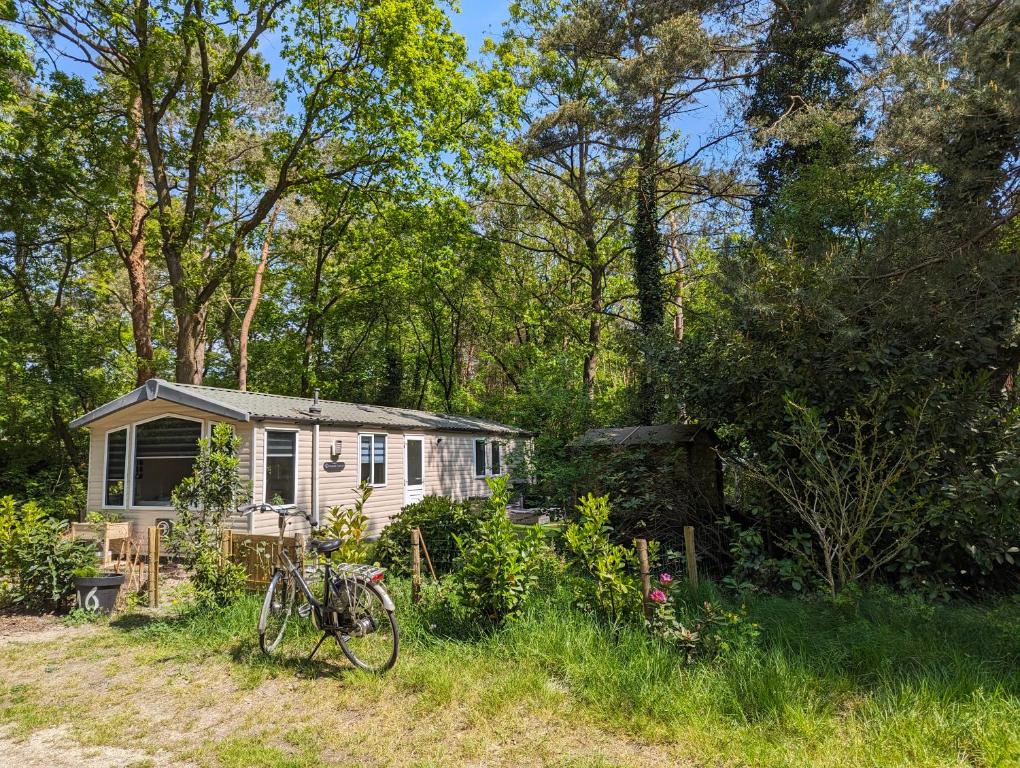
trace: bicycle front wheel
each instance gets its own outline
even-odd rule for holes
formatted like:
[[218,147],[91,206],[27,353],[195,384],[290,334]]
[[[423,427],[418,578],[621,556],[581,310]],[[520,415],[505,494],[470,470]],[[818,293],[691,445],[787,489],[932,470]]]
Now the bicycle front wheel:
[[396,661],[399,648],[399,632],[393,611],[387,609],[382,587],[347,578],[333,588],[342,594],[347,607],[344,613],[342,624],[344,628],[336,633],[336,639],[343,652],[354,665],[369,672],[380,673],[390,669]]
[[293,582],[284,572],[277,571],[272,578],[264,599],[258,623],[259,642],[262,650],[267,655],[272,653],[280,643],[283,637],[287,623],[294,610],[295,598],[295,590]]

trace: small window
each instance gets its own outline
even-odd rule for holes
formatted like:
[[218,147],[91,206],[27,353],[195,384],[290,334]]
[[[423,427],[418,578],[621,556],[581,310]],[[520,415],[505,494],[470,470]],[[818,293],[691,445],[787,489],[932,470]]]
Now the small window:
[[280,431],[266,430],[265,500],[272,503],[294,504],[296,500],[296,479],[297,475],[296,458],[296,447],[297,433],[292,431]]
[[362,434],[360,438],[359,462],[360,466],[360,480],[376,487],[386,484],[386,434]]
[[502,474],[501,461],[501,444],[497,442],[491,442],[491,455],[490,470],[492,475],[498,475]]
[[135,449],[133,503],[139,506],[170,506],[172,493],[182,480],[191,475],[195,458],[198,454],[198,441],[202,434],[202,422],[175,417],[165,417],[135,425]]
[[485,446],[487,442],[483,439],[475,439],[474,444],[474,451],[475,473],[475,477],[484,477],[486,474],[486,451]]
[[106,434],[106,451],[104,497],[104,506],[111,507],[123,507],[125,500],[125,488],[127,449],[127,428],[125,428]]

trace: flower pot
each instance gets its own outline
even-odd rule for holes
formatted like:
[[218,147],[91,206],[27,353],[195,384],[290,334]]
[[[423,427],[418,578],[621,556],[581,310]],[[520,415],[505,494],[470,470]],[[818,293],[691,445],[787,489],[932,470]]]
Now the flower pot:
[[114,608],[121,586],[125,579],[124,574],[112,574],[103,576],[75,578],[74,581],[77,592],[77,606],[84,610],[96,611],[109,616]]

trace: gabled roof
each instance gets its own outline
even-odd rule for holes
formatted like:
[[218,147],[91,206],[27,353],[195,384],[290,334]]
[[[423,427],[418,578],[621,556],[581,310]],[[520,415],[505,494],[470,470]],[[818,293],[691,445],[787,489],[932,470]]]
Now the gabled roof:
[[[71,427],[81,427],[138,402],[158,399],[194,408],[237,421],[268,419],[295,422],[406,429],[482,432],[521,435],[529,434],[524,430],[492,421],[473,417],[327,400],[316,401],[312,399],[168,382],[160,379],[151,379],[143,386],[72,421]],[[317,406],[320,412],[311,410]]]
[[699,433],[705,432],[713,441],[717,441],[716,436],[708,429],[695,424],[677,424],[675,425],[646,425],[617,428],[593,429],[576,438],[571,445],[578,447],[603,447],[637,445],[653,445],[686,444],[692,443]]

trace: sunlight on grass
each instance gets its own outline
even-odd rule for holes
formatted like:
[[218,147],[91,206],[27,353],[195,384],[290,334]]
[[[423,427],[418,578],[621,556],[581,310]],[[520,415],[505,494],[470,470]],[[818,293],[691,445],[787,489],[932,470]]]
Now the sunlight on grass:
[[[251,596],[216,614],[186,610],[159,617],[132,615],[117,618],[99,635],[76,639],[68,647],[17,651],[49,665],[64,652],[65,674],[82,662],[109,680],[100,696],[92,686],[60,688],[60,701],[79,711],[103,707],[112,720],[88,740],[102,744],[143,732],[145,715],[118,701],[137,701],[146,696],[117,665],[149,670],[172,725],[175,712],[205,712],[225,736],[188,753],[200,766],[297,766],[361,762],[369,755],[388,754],[386,765],[425,766],[497,761],[494,765],[552,765],[581,768],[686,762],[786,766],[914,765],[919,766],[1012,765],[1020,753],[1020,606],[1009,601],[985,607],[960,605],[928,606],[888,596],[865,599],[855,606],[760,597],[747,606],[763,631],[758,643],[713,661],[688,665],[639,629],[607,627],[571,609],[564,596],[550,595],[510,626],[493,634],[455,624],[435,601],[412,607],[397,583],[403,642],[398,666],[380,678],[353,670],[335,645],[327,643],[314,662],[306,658],[318,637],[306,621],[292,628],[278,655],[268,659],[259,652],[252,628],[259,598]],[[0,718],[25,732],[61,721],[55,691],[17,685],[0,688]],[[234,708],[217,715],[224,701]]]

